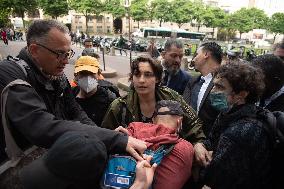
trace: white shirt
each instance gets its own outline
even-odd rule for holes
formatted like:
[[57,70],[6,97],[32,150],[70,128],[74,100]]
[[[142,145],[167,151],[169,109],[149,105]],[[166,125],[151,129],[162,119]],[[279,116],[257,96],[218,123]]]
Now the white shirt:
[[209,74],[205,76],[201,76],[202,79],[204,79],[204,82],[201,87],[198,95],[197,104],[197,113],[199,112],[200,104],[202,100],[206,90],[208,86],[212,79],[213,78],[211,73],[209,73]]

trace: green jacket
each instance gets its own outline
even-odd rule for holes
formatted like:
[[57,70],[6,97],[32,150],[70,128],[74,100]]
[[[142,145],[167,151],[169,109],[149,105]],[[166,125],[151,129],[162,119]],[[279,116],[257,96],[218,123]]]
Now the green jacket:
[[[112,130],[120,126],[126,127],[132,122],[141,122],[140,109],[138,96],[135,90],[130,90],[126,96],[117,99],[113,101],[106,114],[103,121],[101,126],[105,128],[112,129]],[[185,113],[183,120],[181,134],[180,132],[181,137],[191,142],[192,143],[201,142],[206,138],[202,130],[202,125],[201,121],[197,116],[196,112],[188,105],[178,93],[166,87],[157,87],[156,90],[156,101],[163,100],[175,100],[181,103],[183,110]]]

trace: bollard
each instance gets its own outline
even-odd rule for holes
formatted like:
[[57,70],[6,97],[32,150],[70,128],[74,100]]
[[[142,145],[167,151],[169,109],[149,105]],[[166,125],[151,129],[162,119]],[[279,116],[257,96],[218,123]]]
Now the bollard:
[[115,56],[115,48],[112,46],[110,49],[110,54],[111,56]]

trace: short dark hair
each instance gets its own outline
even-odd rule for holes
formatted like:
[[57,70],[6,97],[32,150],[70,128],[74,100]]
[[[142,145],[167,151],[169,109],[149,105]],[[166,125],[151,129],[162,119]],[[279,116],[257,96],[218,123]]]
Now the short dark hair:
[[171,38],[167,40],[164,47],[164,51],[168,51],[172,46],[173,45],[178,48],[181,49],[183,48],[183,44],[180,40],[173,38]]
[[283,38],[282,42],[278,43],[275,44],[273,48],[273,52],[274,51],[279,48],[282,49],[284,49],[284,40]]
[[148,56],[140,56],[138,57],[132,61],[131,66],[131,70],[129,80],[132,81],[133,79],[133,75],[140,72],[139,68],[139,64],[142,62],[148,62],[150,65],[156,78],[158,82],[157,85],[160,85],[161,79],[162,81],[162,76],[163,70],[162,66],[160,62]]
[[85,44],[85,42],[93,42],[91,38],[86,38],[88,39],[85,39],[83,44]]
[[217,60],[217,63],[221,64],[222,60],[223,52],[221,46],[219,45],[215,42],[208,42],[201,44],[202,50],[207,51],[209,51],[211,53],[212,57],[216,62]]
[[44,43],[49,32],[52,28],[56,28],[58,30],[63,33],[69,33],[69,31],[68,27],[67,27],[61,23],[55,20],[35,20],[30,26],[28,29],[27,34],[27,38],[26,36],[28,46],[33,42],[40,42]]
[[272,54],[267,54],[259,56],[258,57],[252,60],[252,64],[261,68],[266,78],[273,81],[274,80],[278,77],[283,85],[284,81],[284,65],[283,60],[279,58],[279,57]]
[[233,92],[238,93],[242,91],[246,91],[249,93],[245,100],[246,100],[246,103],[253,103],[257,102],[260,98],[263,92],[265,87],[264,80],[264,76],[261,70],[261,69],[252,66],[248,64],[246,64],[239,62],[236,62],[232,63],[223,65],[216,69],[214,76],[218,76],[218,77],[227,79],[233,90]]

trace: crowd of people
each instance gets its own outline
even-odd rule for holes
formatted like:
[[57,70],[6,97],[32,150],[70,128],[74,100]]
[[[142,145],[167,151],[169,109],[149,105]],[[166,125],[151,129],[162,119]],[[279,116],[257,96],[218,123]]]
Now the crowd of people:
[[[37,154],[33,161],[22,168],[15,175],[0,174],[0,188],[20,188],[24,189],[45,188],[71,189],[84,188],[109,188],[102,183],[103,176],[110,154],[127,154],[137,160],[135,180],[130,189],[164,189],[201,188],[224,189],[231,188],[242,189],[281,188],[281,175],[277,175],[274,171],[273,147],[270,135],[267,131],[264,111],[284,111],[284,41],[276,45],[272,54],[258,56],[250,62],[236,61],[223,63],[222,48],[216,42],[207,42],[200,45],[192,61],[193,68],[201,74],[195,77],[180,68],[184,52],[183,43],[173,38],[167,40],[161,54],[157,53],[152,40],[148,56],[139,56],[132,61],[129,77],[131,84],[127,95],[120,96],[118,89],[103,77],[99,63],[100,56],[93,49],[92,42],[86,39],[84,43],[85,48],[75,63],[74,80],[69,82],[63,72],[65,66],[75,53],[71,48],[71,38],[67,27],[54,20],[37,20],[32,23],[27,32],[27,46],[20,51],[17,57],[10,57],[0,62],[0,87],[2,92],[8,90],[6,106],[1,108],[2,121],[0,131],[0,163],[5,163],[11,157],[6,148],[11,148],[7,134],[9,130],[17,145],[22,150],[35,146],[46,149],[42,154]],[[157,160],[156,153],[162,148],[162,158]],[[22,82],[9,86],[16,80]]]

